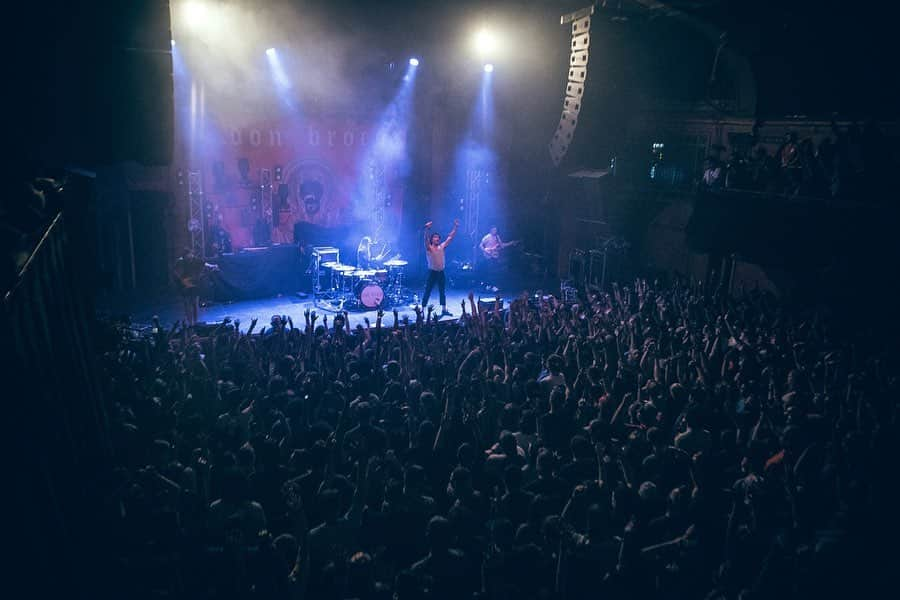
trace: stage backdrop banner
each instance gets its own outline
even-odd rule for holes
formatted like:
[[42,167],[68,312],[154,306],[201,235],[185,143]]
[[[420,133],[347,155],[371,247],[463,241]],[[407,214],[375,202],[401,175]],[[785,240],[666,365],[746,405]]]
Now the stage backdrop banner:
[[271,241],[275,243],[293,243],[295,225],[302,222],[329,229],[353,228],[387,240],[399,230],[403,198],[403,181],[397,169],[370,159],[373,126],[370,122],[344,117],[323,117],[287,124],[284,120],[260,121],[248,126],[218,129],[218,134],[206,136],[207,142],[191,162],[202,167],[205,197],[211,205],[206,216],[230,234],[234,250],[259,244],[259,223],[271,193],[272,218]]

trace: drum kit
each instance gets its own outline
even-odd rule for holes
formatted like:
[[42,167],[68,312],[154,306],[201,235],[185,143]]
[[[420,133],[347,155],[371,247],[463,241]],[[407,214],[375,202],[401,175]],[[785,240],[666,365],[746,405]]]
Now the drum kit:
[[403,285],[404,274],[408,261],[396,258],[383,262],[383,268],[375,269],[361,269],[341,263],[337,255],[336,259],[319,263],[313,273],[316,304],[336,310],[369,310],[392,307],[408,301],[408,294]]

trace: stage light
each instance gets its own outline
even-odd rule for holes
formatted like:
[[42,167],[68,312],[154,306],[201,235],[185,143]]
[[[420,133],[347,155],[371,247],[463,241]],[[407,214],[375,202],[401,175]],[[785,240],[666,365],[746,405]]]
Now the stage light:
[[194,1],[184,3],[181,10],[183,21],[190,27],[195,28],[201,26],[208,16],[208,7],[201,2]]
[[274,57],[276,53],[276,52],[275,48],[271,47],[267,49],[266,50],[266,54],[271,57]]
[[483,68],[486,73],[492,73],[494,69],[494,65],[490,63],[486,63]]
[[496,52],[498,45],[498,40],[496,35],[492,32],[483,28],[478,31],[473,38],[473,47],[476,53],[481,56],[485,56]]
[[176,44],[175,40],[173,39],[171,39],[170,42],[172,47],[174,48]]
[[412,66],[418,66],[419,64],[419,59],[418,59],[414,57],[409,59],[409,64]]

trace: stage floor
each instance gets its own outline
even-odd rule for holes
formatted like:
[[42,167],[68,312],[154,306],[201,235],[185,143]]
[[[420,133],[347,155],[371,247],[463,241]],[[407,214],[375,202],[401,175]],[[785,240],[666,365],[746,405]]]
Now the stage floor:
[[[200,307],[199,321],[207,323],[219,323],[227,317],[240,320],[240,329],[245,332],[253,318],[258,318],[257,333],[264,325],[268,328],[272,315],[282,315],[290,317],[297,328],[304,327],[304,311],[314,309],[319,316],[318,324],[322,324],[322,316],[328,315],[330,324],[335,312],[315,302],[311,295],[305,298],[295,295],[289,296],[285,295],[260,299],[218,303]],[[130,307],[127,311],[135,325],[150,325],[154,316],[158,316],[162,325],[167,328],[177,321],[184,319],[183,309],[179,298],[175,297]],[[449,310],[454,316],[443,317],[441,321],[456,320],[461,314],[460,302],[468,297],[469,290],[448,290],[446,294]],[[357,324],[365,325],[364,319],[368,318],[374,327],[377,311],[351,311],[349,317],[351,327],[355,328]],[[496,296],[503,298],[505,308],[517,294],[509,293],[475,293],[475,299],[492,299]],[[402,305],[397,307],[400,320],[406,315],[414,323],[415,315],[412,305]],[[383,323],[389,326],[393,324],[392,308],[386,308]],[[430,301],[440,311],[435,293]]]

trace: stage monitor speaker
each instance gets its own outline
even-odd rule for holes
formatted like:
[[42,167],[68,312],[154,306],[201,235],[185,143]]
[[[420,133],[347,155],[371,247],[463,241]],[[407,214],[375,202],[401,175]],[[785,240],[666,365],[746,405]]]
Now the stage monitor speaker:
[[497,308],[502,311],[504,308],[504,300],[501,298],[483,298],[479,297],[477,304],[479,312],[489,312],[493,311]]

